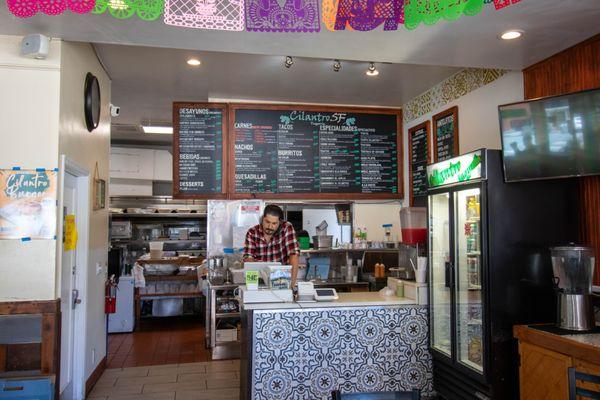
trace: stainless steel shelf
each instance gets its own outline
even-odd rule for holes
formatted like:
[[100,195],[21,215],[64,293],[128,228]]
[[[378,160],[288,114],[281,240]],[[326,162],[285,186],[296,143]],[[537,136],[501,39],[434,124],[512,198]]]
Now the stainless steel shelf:
[[168,244],[187,243],[206,243],[206,239],[199,239],[177,240],[161,240],[157,239],[151,240],[142,240],[120,239],[112,239],[111,242],[127,243],[132,244],[143,244],[151,242],[160,242]]
[[215,316],[217,318],[230,318],[239,317],[241,316],[240,312],[233,312],[229,313],[216,313]]
[[114,218],[128,219],[130,218],[134,219],[155,218],[161,218],[165,219],[169,218],[192,219],[196,218],[197,219],[201,218],[204,219],[207,217],[207,213],[150,213],[146,214],[140,213],[111,213],[109,217]]
[[331,253],[354,252],[394,252],[396,253],[402,250],[401,249],[395,248],[365,248],[361,249],[347,248],[349,249],[343,248],[332,248],[330,249],[316,249],[300,250],[300,254],[312,254]]

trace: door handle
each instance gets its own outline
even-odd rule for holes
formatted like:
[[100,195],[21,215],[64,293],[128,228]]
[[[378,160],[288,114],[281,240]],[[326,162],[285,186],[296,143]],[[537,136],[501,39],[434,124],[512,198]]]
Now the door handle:
[[446,262],[445,265],[445,285],[447,288],[451,288],[454,286],[454,282],[453,275],[454,277],[453,270],[453,266],[450,262]]
[[75,309],[78,304],[81,304],[81,300],[79,297],[79,290],[75,289],[73,289],[72,292],[72,299],[73,304],[72,305],[72,309]]

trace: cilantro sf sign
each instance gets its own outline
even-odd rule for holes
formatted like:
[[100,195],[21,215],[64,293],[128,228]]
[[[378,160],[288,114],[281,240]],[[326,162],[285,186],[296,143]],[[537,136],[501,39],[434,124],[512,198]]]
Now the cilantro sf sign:
[[434,164],[427,167],[428,183],[430,188],[456,183],[464,182],[480,178],[482,177],[482,152],[480,150],[475,152],[467,154]]

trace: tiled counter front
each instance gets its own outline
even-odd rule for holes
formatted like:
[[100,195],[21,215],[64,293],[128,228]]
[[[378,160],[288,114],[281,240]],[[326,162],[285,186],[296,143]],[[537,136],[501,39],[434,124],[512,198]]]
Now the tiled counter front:
[[425,396],[433,394],[431,358],[428,349],[427,308],[422,306],[404,306],[349,308],[329,308],[273,311],[254,311],[252,321],[251,386],[251,399],[258,400],[309,399],[330,399],[332,390],[338,389],[344,392],[392,391],[419,388]]

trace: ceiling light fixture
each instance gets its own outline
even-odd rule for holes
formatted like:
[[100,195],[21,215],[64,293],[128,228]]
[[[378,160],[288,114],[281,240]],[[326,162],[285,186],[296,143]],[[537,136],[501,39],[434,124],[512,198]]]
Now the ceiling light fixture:
[[173,134],[173,128],[169,126],[156,126],[150,125],[148,126],[142,125],[142,128],[145,134]]
[[337,59],[335,59],[333,63],[333,71],[335,72],[339,72],[341,68],[341,62]]
[[187,60],[187,64],[191,66],[199,66],[201,65],[201,61],[195,58],[191,58]]
[[379,71],[376,68],[374,63],[372,62],[370,62],[369,66],[366,72],[366,75],[371,76],[375,76],[379,75]]
[[500,34],[498,37],[503,40],[513,40],[519,38],[523,35],[524,31],[520,30],[509,30]]
[[291,56],[286,56],[284,65],[286,68],[290,68],[293,64],[293,60]]

